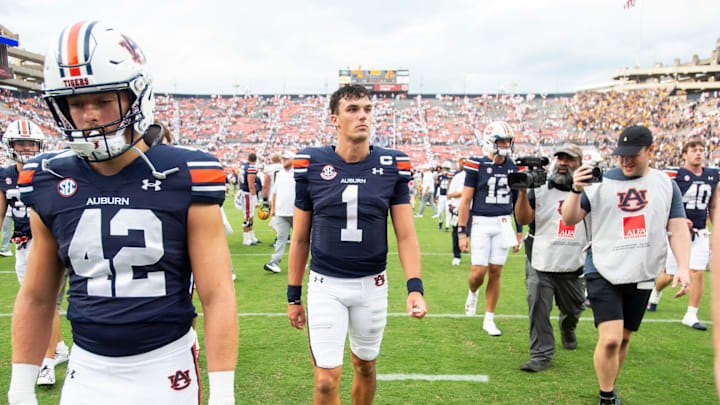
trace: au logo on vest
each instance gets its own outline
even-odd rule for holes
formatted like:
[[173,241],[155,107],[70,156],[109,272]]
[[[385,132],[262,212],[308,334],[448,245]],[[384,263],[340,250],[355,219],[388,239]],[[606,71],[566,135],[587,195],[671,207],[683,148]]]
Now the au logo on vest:
[[621,192],[617,193],[619,200],[618,208],[624,212],[635,212],[639,211],[643,209],[647,206],[648,202],[647,197],[646,199],[647,190],[638,190],[634,188],[630,188],[627,192]]

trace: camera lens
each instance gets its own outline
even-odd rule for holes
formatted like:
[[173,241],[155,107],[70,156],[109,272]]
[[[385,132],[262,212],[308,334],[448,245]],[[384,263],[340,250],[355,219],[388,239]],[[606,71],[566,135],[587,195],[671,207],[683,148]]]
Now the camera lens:
[[602,174],[602,169],[601,169],[598,167],[593,167],[592,172],[592,174],[593,178],[597,178],[601,176]]

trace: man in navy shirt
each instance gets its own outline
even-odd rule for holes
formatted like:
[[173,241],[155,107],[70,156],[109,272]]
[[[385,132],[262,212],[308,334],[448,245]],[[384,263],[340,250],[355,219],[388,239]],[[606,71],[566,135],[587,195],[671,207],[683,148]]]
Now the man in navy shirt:
[[239,170],[240,184],[240,189],[235,197],[235,207],[242,210],[244,215],[243,230],[243,245],[256,245],[258,241],[255,236],[253,230],[253,221],[254,213],[257,203],[257,193],[258,181],[256,164],[257,158],[255,153],[248,154],[248,161],[241,165]]
[[[710,253],[709,244],[709,234],[707,228],[708,220],[716,208],[714,196],[719,181],[720,174],[717,169],[704,167],[705,147],[704,142],[698,138],[692,138],[683,145],[682,152],[684,167],[665,170],[680,188],[687,217],[687,224],[691,231],[692,237],[692,244],[690,256],[690,274],[691,278],[688,307],[685,315],[682,320],[683,324],[698,330],[707,330],[706,326],[699,322],[697,315],[698,309],[704,290],[704,273],[708,265]],[[674,275],[677,271],[677,262],[672,254],[667,255],[666,274],[661,275],[657,280],[649,301],[648,311],[654,312],[660,299],[661,291],[671,283]]]
[[206,351],[210,385],[210,404],[234,404],[233,379],[237,350],[236,301],[230,274],[229,255],[220,211],[224,196],[224,173],[218,159],[198,150],[154,144],[149,129],[154,127],[152,79],[145,67],[145,56],[133,39],[98,21],[85,21],[67,27],[52,44],[44,65],[44,96],[60,129],[65,133],[71,150],[41,155],[27,163],[18,177],[22,200],[31,208],[30,221],[33,238],[25,281],[17,296],[13,316],[13,367],[8,397],[11,404],[36,404],[33,387],[45,346],[49,339],[49,327],[64,267],[70,270],[70,280],[67,316],[72,325],[74,341],[60,404],[125,404],[132,403],[177,404],[200,403],[197,343],[191,323],[196,315],[189,291],[194,280],[203,308]]
[[[471,253],[471,273],[468,279],[469,290],[465,306],[466,315],[471,316],[475,315],[479,288],[483,283],[485,275],[489,274],[486,290],[486,310],[483,322],[483,328],[490,336],[500,336],[501,332],[494,323],[494,313],[499,298],[501,273],[511,247],[518,248],[522,238],[522,231],[516,234],[512,222],[513,205],[518,193],[511,190],[508,184],[508,174],[518,169],[510,157],[513,135],[508,123],[497,121],[488,125],[483,132],[483,151],[486,156],[469,158],[465,163],[466,176],[459,207],[458,232],[460,250],[467,252],[469,246]],[[469,236],[465,226],[471,218],[472,231]],[[467,243],[470,235],[470,247]]]
[[375,362],[379,352],[387,314],[388,275],[386,271],[387,253],[387,215],[389,209],[397,239],[399,256],[407,281],[408,294],[406,308],[410,316],[421,318],[428,312],[423,296],[420,255],[409,199],[410,160],[403,152],[369,146],[372,105],[368,92],[362,85],[343,86],[333,94],[330,101],[330,117],[337,130],[337,146],[303,149],[294,158],[296,189],[292,240],[289,259],[288,316],[292,327],[302,329],[307,321],[301,299],[301,286],[309,253],[312,253],[308,283],[308,308],[307,317],[310,348],[314,365],[314,404],[340,403],[338,388],[342,370],[344,345],[348,331],[354,372],[352,394],[353,404],[371,404],[374,396],[376,384]]

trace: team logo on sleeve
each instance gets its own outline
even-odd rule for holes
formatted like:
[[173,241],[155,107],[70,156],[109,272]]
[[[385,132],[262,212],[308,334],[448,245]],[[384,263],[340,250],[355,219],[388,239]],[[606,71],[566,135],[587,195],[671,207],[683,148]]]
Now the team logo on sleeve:
[[65,178],[58,183],[57,188],[58,193],[63,197],[71,197],[76,193],[77,189],[77,184],[74,179],[70,178]]
[[177,370],[173,375],[167,376],[171,383],[170,388],[177,391],[182,390],[186,388],[190,385],[191,381],[189,370]]
[[617,193],[619,200],[618,208],[624,212],[635,212],[639,211],[643,209],[647,206],[648,202],[647,197],[646,199],[647,190],[638,190],[634,188],[630,188],[627,192],[621,192]]
[[639,239],[643,239],[647,238],[647,232],[645,218],[645,214],[640,215],[627,217],[623,217],[623,236],[625,240]]
[[326,180],[330,180],[334,179],[337,175],[337,173],[335,169],[332,165],[328,164],[322,168],[320,175],[322,179]]

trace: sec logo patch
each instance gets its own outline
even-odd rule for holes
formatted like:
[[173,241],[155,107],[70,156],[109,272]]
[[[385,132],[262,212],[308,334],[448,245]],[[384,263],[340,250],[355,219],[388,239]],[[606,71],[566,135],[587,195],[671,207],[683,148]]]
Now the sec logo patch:
[[71,197],[76,193],[77,189],[77,184],[74,179],[70,178],[65,178],[58,183],[57,188],[58,193],[63,197]]
[[333,166],[328,164],[323,167],[321,172],[320,175],[322,179],[326,180],[330,180],[334,179],[337,175],[337,173],[334,167]]

